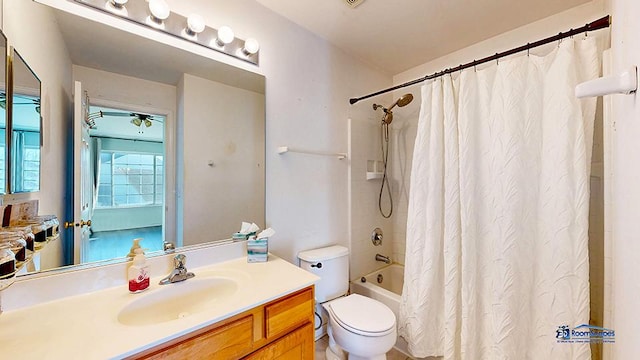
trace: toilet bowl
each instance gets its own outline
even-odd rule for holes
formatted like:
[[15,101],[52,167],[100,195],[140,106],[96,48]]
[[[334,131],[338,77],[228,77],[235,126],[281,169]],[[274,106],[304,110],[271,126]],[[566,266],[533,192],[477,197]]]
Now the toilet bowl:
[[327,353],[327,360],[386,360],[386,354],[394,345],[397,339],[396,320],[394,313],[387,306],[376,300],[356,294],[347,295],[349,290],[349,252],[347,248],[339,245],[325,247],[299,252],[300,267],[317,275],[320,279],[315,286],[315,299],[318,307],[316,318],[321,320],[317,324],[316,338],[323,335],[323,317],[319,313],[327,312],[329,319],[327,329],[330,338]]
[[349,360],[381,360],[386,359],[386,353],[392,348],[396,341],[397,335],[395,315],[387,306],[373,299],[356,294],[352,294],[323,304],[329,315],[329,326],[328,333],[330,337],[330,345],[327,349],[327,359],[345,359],[346,354]]

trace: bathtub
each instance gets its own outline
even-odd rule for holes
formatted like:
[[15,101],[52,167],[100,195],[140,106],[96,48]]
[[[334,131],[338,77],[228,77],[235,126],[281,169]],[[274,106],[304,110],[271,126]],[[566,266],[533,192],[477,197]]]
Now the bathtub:
[[[404,266],[397,264],[392,264],[351,282],[351,292],[372,298],[381,302],[389,307],[393,312],[398,320],[399,318],[399,308],[404,280]],[[394,347],[401,352],[408,356],[411,356],[408,351],[408,346],[404,338],[398,337],[397,341]],[[434,357],[425,359],[441,360],[441,357]],[[412,359],[422,359],[416,358],[412,357]]]
[[[351,282],[351,292],[372,298],[381,302],[390,308],[398,320],[399,316],[399,307],[401,298],[401,294],[404,281],[404,266],[397,264],[392,264]],[[399,336],[394,347],[405,354],[409,355],[406,341]]]
[[[355,293],[375,299],[387,305],[394,313],[397,320],[399,312],[399,307],[403,283],[404,268],[402,265],[392,264],[367,275],[358,280],[351,281],[351,292]],[[363,283],[362,279],[366,280]]]

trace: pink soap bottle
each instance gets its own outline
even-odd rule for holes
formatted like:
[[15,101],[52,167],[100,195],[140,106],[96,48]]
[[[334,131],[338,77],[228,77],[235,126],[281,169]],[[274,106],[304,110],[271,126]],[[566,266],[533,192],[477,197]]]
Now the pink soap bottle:
[[133,264],[129,267],[128,272],[128,281],[129,291],[132,293],[136,293],[141,292],[145,290],[149,287],[150,283],[148,268],[143,250],[138,247],[135,251],[135,255],[133,259]]

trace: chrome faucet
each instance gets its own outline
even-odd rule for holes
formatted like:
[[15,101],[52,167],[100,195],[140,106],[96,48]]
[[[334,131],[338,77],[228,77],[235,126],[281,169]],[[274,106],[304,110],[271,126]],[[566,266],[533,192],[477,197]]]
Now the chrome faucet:
[[185,266],[186,260],[186,256],[182,254],[177,254],[174,258],[174,268],[169,275],[162,279],[158,284],[162,285],[179,282],[186,280],[195,276],[195,274],[191,272],[188,272]]
[[380,254],[376,254],[375,259],[377,261],[385,262],[387,264],[391,264],[391,262],[392,262],[388,256],[385,256]]

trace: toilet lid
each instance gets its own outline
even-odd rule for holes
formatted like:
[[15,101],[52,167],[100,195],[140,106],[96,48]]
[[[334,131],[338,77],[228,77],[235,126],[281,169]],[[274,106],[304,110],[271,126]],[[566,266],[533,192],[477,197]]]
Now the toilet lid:
[[361,335],[370,336],[382,336],[390,333],[395,329],[396,321],[395,315],[387,306],[376,300],[357,294],[353,294],[346,297],[335,300],[328,304],[329,309],[334,318],[341,326],[350,331]]

